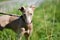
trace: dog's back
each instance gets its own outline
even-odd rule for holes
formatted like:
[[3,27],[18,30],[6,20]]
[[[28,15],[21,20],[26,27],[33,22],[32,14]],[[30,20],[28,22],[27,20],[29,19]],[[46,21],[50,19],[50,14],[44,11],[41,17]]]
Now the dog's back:
[[4,16],[0,16],[0,26],[5,27],[9,22],[10,16],[8,15],[2,15]]
[[19,19],[18,18],[17,16],[13,16],[7,15],[3,15],[1,16],[0,17],[0,29],[7,27],[5,26],[7,25],[14,21],[15,20]]
[[11,15],[13,16],[9,15],[3,15],[1,16],[0,17],[0,29],[3,28],[10,28],[14,30],[15,31],[20,30],[18,29],[27,25],[24,23],[24,22],[22,14],[21,16],[17,16]]

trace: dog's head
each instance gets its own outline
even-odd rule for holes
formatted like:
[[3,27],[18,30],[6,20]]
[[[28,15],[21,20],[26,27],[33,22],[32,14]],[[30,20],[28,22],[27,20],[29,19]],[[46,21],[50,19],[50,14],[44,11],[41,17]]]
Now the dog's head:
[[25,22],[29,24],[30,22],[31,24],[33,14],[35,9],[35,6],[33,5],[30,6],[25,8],[26,7],[22,7],[18,9],[22,12],[22,13],[24,16]]

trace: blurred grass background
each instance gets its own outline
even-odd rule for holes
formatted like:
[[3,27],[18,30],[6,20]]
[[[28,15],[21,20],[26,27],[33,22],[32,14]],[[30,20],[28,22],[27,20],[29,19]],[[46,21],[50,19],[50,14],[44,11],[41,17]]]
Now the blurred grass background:
[[[35,10],[33,18],[33,32],[31,37],[30,40],[60,40],[60,0],[47,0],[43,3],[37,8]],[[16,40],[17,38],[17,36],[15,35],[17,35],[13,30],[9,29],[5,29],[2,31],[0,31],[0,40]],[[13,13],[19,15],[21,15],[21,12],[19,11],[14,9],[13,11],[6,12],[9,13]],[[21,39],[24,40],[26,39]],[[23,38],[24,38],[24,37],[23,36]]]
[[0,0],[0,2],[5,1],[9,1],[7,0]]

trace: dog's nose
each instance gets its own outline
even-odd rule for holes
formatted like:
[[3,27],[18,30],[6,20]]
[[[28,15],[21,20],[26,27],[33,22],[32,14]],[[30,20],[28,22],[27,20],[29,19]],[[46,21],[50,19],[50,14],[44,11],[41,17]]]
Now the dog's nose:
[[33,21],[29,22],[26,22],[26,24],[31,24],[32,22]]

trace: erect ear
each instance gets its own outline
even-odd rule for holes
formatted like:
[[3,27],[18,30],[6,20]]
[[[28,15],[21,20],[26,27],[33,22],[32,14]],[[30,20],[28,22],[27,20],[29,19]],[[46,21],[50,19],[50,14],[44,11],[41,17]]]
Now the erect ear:
[[17,10],[20,10],[22,12],[24,12],[25,11],[25,7],[22,7]]
[[35,5],[31,5],[30,8],[32,8],[33,12],[35,9]]

